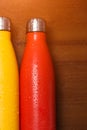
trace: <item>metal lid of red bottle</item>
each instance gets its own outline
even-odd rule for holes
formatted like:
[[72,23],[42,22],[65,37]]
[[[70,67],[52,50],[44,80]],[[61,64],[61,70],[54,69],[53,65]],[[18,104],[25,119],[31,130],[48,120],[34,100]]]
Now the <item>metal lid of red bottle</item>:
[[39,18],[33,18],[29,20],[27,24],[27,32],[45,32],[45,21],[43,19]]
[[1,16],[0,19],[0,30],[10,31],[11,29],[11,23],[9,18]]

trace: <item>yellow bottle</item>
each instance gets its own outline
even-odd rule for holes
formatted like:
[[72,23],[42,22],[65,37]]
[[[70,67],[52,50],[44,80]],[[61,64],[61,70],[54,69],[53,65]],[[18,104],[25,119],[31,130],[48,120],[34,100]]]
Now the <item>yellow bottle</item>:
[[12,46],[11,39],[10,24],[10,20],[8,18],[4,17],[0,17],[0,130],[19,130],[19,83],[18,68],[16,58],[13,47]]

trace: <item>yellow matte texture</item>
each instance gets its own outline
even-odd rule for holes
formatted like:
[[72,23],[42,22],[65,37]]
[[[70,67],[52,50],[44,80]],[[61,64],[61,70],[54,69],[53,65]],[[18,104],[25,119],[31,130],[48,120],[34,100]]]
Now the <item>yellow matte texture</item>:
[[19,96],[19,85],[18,68],[17,63],[14,51],[10,38],[10,32],[6,31],[0,31],[0,130],[19,130],[19,98],[18,100]]

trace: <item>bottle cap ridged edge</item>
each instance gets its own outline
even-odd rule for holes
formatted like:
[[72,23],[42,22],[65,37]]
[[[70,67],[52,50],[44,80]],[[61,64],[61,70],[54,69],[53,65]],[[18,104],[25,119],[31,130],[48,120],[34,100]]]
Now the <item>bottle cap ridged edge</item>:
[[9,18],[2,16],[0,18],[0,30],[5,30],[10,31],[11,29],[11,22]]
[[27,32],[45,32],[45,26],[46,24],[44,20],[40,18],[32,18],[28,21],[27,26]]

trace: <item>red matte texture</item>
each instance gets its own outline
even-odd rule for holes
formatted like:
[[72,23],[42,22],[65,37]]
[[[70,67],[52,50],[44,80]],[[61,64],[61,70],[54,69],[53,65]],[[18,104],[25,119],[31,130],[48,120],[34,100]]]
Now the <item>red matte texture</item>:
[[32,33],[27,33],[27,41],[21,65],[20,74],[20,124],[21,130],[56,130],[55,115],[55,84],[53,66],[51,60],[51,59],[46,42],[46,37],[45,33],[41,32],[30,32]]

